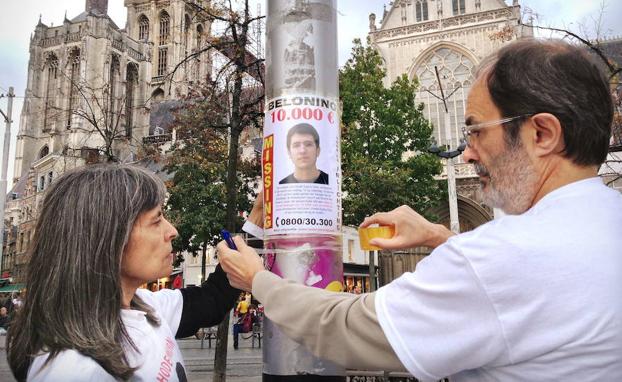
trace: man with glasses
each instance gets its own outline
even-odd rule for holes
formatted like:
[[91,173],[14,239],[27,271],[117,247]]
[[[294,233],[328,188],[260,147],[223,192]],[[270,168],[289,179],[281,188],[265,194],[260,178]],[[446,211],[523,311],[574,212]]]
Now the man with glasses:
[[405,368],[420,380],[433,381],[449,376],[451,381],[622,381],[622,194],[605,186],[596,174],[607,155],[613,112],[608,81],[593,58],[584,49],[559,41],[525,40],[508,45],[482,63],[467,101],[464,132],[467,145],[463,158],[475,166],[485,204],[504,210],[509,215],[456,236],[444,226],[430,223],[406,205],[386,213],[378,213],[364,220],[362,227],[375,223],[396,226],[393,239],[375,239],[371,243],[387,249],[427,246],[435,249],[413,272],[405,274],[374,293],[357,296],[330,293],[289,283],[263,270],[258,257],[238,239],[239,254],[219,245],[220,259],[234,286],[250,290],[264,305],[266,315],[290,337],[307,345],[317,355],[352,368],[391,370]]

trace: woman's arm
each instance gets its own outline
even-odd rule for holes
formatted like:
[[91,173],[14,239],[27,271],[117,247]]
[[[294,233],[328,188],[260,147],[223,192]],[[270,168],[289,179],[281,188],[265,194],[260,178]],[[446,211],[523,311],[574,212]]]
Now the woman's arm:
[[176,334],[176,338],[182,338],[195,334],[199,328],[213,326],[219,324],[233,307],[241,291],[232,287],[229,283],[225,274],[219,264],[216,269],[200,287],[195,286],[181,289],[183,300],[183,308],[179,327]]

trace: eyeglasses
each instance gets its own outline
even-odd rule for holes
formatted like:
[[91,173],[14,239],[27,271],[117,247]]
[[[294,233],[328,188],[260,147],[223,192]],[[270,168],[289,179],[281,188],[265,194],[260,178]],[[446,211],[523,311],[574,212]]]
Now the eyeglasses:
[[477,137],[482,129],[495,126],[500,126],[519,119],[528,118],[534,114],[525,114],[520,116],[510,117],[498,120],[485,122],[477,124],[470,125],[466,125],[462,126],[462,131],[464,139],[467,145],[471,147],[471,137],[473,136]]

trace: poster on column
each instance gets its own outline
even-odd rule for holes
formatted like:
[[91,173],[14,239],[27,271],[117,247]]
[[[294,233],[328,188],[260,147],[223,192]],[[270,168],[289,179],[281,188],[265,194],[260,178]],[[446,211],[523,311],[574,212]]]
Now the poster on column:
[[309,95],[289,95],[268,100],[265,117],[262,168],[264,185],[264,207],[265,215],[264,228],[267,236],[286,234],[322,234],[339,232],[341,228],[341,202],[340,137],[337,101],[331,99]]

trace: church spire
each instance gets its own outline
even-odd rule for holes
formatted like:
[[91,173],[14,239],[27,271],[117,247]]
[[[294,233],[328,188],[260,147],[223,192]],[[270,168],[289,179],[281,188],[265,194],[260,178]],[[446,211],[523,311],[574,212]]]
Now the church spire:
[[108,0],[86,0],[86,9],[85,9],[87,13],[92,13],[102,15],[107,15],[108,7]]

